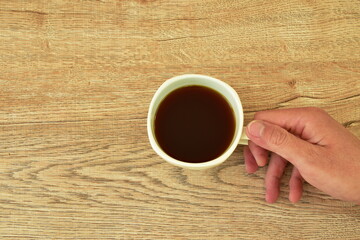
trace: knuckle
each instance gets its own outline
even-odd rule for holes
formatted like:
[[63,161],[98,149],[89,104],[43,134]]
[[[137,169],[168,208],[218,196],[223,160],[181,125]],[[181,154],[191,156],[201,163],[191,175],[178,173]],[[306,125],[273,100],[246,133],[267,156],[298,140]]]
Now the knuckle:
[[254,115],[254,119],[258,119],[257,120],[261,118],[262,112],[256,112]]
[[288,134],[286,131],[286,130],[279,128],[272,128],[269,134],[269,141],[272,145],[279,146],[286,145],[286,144],[288,140]]

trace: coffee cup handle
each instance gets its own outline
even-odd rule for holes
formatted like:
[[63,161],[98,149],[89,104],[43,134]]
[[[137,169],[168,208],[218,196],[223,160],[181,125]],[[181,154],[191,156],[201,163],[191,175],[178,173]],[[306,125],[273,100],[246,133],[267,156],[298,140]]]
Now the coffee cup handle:
[[249,138],[248,137],[245,132],[246,132],[246,127],[243,127],[242,132],[239,143],[239,145],[248,145]]

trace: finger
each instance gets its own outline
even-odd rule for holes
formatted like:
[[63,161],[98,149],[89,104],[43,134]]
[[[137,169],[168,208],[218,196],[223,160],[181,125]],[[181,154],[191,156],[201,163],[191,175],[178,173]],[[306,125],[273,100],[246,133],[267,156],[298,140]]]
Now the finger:
[[[306,107],[304,108],[296,108],[286,109],[272,110],[257,112],[254,117],[255,120],[263,120],[275,124],[304,139],[313,143],[317,143],[321,138],[324,132],[329,132],[326,122],[335,122],[324,110],[314,107]],[[310,131],[306,131],[306,129],[310,129]]]
[[[250,140],[257,145],[272,152],[274,152],[281,156],[285,159],[291,162],[294,166],[302,165],[306,162],[310,161],[313,158],[309,158],[309,156],[313,156],[318,150],[316,146],[297,137],[280,127],[271,123],[259,120],[255,120],[250,123],[246,129],[246,133]],[[254,155],[255,159],[257,157]]]
[[245,146],[244,149],[244,155],[246,171],[249,173],[253,173],[257,171],[258,167],[258,166],[253,155],[252,154],[248,146]]
[[296,167],[294,167],[292,173],[289,184],[290,189],[289,196],[289,200],[294,203],[298,202],[301,199],[303,191],[303,181],[304,181],[299,171]]
[[265,179],[266,195],[266,201],[269,203],[274,203],[278,198],[280,190],[280,182],[287,164],[287,161],[280,156],[272,152],[271,156]]
[[267,150],[257,145],[250,141],[249,140],[248,146],[251,152],[255,159],[258,166],[265,166],[267,162],[269,153],[268,152]]
[[255,120],[263,120],[277,125],[288,130],[293,126],[295,125],[299,125],[302,116],[303,117],[306,113],[307,115],[307,108],[292,108],[288,109],[270,110],[257,112],[254,117]]

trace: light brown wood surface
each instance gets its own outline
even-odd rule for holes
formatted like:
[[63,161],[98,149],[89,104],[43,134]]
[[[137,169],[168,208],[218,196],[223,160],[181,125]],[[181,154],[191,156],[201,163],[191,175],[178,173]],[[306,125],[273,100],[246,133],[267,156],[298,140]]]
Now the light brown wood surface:
[[276,0],[272,1],[250,0],[61,0],[43,1],[0,0],[0,239],[348,239],[360,239],[360,206],[336,200],[306,184],[302,200],[295,205],[287,201],[289,170],[282,182],[282,191],[279,201],[274,204],[265,204],[263,183],[266,168],[251,176],[245,172],[242,147],[238,147],[230,159],[218,167],[204,171],[184,170],[167,164],[154,153],[148,141],[146,129],[146,115],[151,98],[162,82],[173,76],[186,73],[206,74],[223,80],[235,88],[243,102],[246,124],[251,120],[255,112],[267,109],[314,106],[323,108],[360,138],[360,0]]

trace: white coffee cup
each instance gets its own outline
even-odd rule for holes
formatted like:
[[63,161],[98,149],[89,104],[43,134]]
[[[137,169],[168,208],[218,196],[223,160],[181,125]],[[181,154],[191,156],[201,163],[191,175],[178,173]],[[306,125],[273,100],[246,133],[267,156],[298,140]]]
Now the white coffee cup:
[[[150,104],[147,120],[147,128],[149,140],[152,147],[157,154],[169,163],[180,167],[192,169],[204,169],[216,166],[224,162],[233,152],[239,143],[240,144],[247,145],[248,139],[244,132],[244,119],[243,110],[239,96],[233,88],[224,82],[208,76],[192,74],[183,75],[174,77],[164,82],[155,93]],[[235,119],[235,133],[232,142],[224,153],[215,159],[206,162],[194,163],[185,162],[175,159],[164,152],[159,145],[155,137],[154,124],[158,107],[164,98],[173,91],[179,88],[187,86],[192,86],[194,85],[208,87],[220,93],[228,102],[234,111]]]

